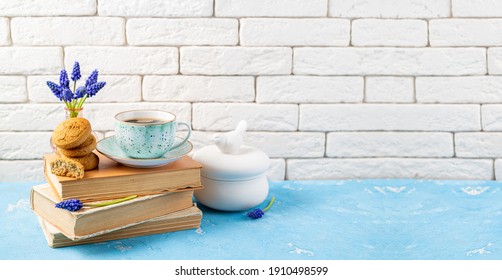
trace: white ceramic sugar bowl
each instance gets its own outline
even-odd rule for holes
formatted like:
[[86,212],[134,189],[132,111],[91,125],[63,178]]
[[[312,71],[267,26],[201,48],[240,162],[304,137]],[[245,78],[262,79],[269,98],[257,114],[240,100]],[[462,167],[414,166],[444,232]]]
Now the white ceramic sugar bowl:
[[269,188],[266,172],[270,163],[269,157],[263,152],[256,148],[242,144],[242,138],[246,128],[246,121],[241,121],[235,130],[228,132],[216,135],[212,139],[215,144],[204,147],[193,154],[192,158],[202,164],[201,178],[203,189],[195,191],[195,197],[201,203],[211,208],[224,211],[242,211],[255,207],[263,202],[266,198],[268,194]]

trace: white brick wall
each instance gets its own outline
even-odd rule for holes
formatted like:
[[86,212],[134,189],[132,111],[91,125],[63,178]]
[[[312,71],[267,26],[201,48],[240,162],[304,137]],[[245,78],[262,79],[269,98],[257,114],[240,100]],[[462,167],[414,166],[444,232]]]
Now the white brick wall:
[[75,61],[79,61],[81,65],[81,71],[89,73],[96,68],[103,74],[176,74],[178,71],[178,52],[177,48],[171,47],[67,47],[65,50],[65,65],[70,70]]
[[22,76],[0,76],[0,103],[9,103],[26,102],[27,100],[26,82],[26,78]]
[[350,39],[350,21],[339,19],[241,19],[240,41],[241,45],[246,46],[303,46],[307,45],[318,46],[348,46]]
[[454,17],[502,17],[502,2],[497,0],[452,0],[452,11]]
[[428,42],[427,31],[427,21],[423,20],[405,19],[396,20],[392,19],[357,19],[352,22],[352,45],[357,46],[426,46]]
[[366,84],[365,101],[369,103],[410,103],[414,102],[415,98],[414,87],[414,79],[411,77],[366,77]]
[[162,0],[132,0],[128,1],[118,0],[99,0],[98,3],[98,14],[101,16],[114,16],[137,17],[202,17],[211,16],[213,13],[213,0],[172,0],[168,1]]
[[127,23],[127,36],[129,45],[224,45],[236,45],[238,41],[238,19],[210,19],[206,18],[194,19],[166,19],[150,18],[146,19],[142,18],[140,19],[130,19]]
[[416,78],[416,97],[418,102],[423,103],[502,103],[502,96],[501,92],[502,86],[502,76],[474,76],[472,77],[420,77]]
[[431,46],[498,46],[502,45],[502,19],[439,19],[429,21],[429,38]]
[[145,101],[173,101],[196,102],[203,101],[226,102],[253,102],[255,97],[254,81],[253,77],[216,76],[215,77],[203,76],[185,76],[177,75],[175,76],[145,76],[143,82],[143,97]]
[[209,75],[263,75],[286,74],[291,74],[291,60],[292,52],[291,48],[273,47],[251,48],[253,47],[182,47],[180,50],[181,55],[180,60],[180,73],[188,75],[196,74]]
[[9,19],[5,18],[0,18],[0,46],[4,45],[8,45],[11,43],[10,40],[10,34],[9,23]]
[[329,16],[336,17],[363,18],[363,17],[400,18],[429,18],[446,17],[450,16],[450,0],[329,0]]
[[125,36],[124,32],[125,24],[125,19],[121,18],[95,17],[38,17],[34,18],[28,17],[22,17],[11,19],[11,34],[13,44],[20,45],[84,45],[123,45],[125,42]]
[[451,157],[454,155],[453,146],[453,133],[403,132],[333,132],[328,134],[326,152],[328,157],[428,157],[432,158],[439,157]]
[[493,160],[487,159],[462,159],[458,158],[446,159],[407,159],[385,158],[369,159],[365,158],[359,159],[326,159],[324,158],[315,160],[311,159],[294,159],[288,160],[287,169],[288,179],[297,180],[326,179],[376,178],[420,178],[429,177],[449,180],[453,179],[457,180],[464,179],[468,180],[475,179],[489,180],[494,179],[493,166]]
[[0,8],[0,181],[43,180],[41,158],[43,153],[50,151],[48,144],[51,131],[64,117],[63,107],[46,86],[46,80],[57,81],[59,72],[63,67],[70,71],[75,60],[80,62],[84,79],[96,68],[107,85],[98,95],[86,101],[84,114],[91,122],[98,137],[113,132],[113,116],[120,111],[142,108],[162,109],[176,113],[179,121],[189,122],[194,130],[192,140],[196,149],[209,144],[212,134],[232,129],[241,118],[248,121],[249,131],[244,141],[265,151],[272,159],[268,177],[274,180],[294,179],[387,178],[489,179],[502,180],[502,1],[487,0],[121,0],[1,0]]
[[83,15],[94,15],[96,11],[96,0],[81,0],[77,1],[71,0],[35,0],[37,1],[29,0],[2,0],[0,3],[0,16],[60,16]]
[[219,17],[322,17],[326,16],[327,10],[326,0],[255,0],[251,1],[245,0],[215,0],[215,14]]
[[364,82],[362,77],[327,77],[305,76],[262,76],[257,78],[256,87],[257,96],[256,101],[260,103],[325,103],[362,102],[364,94]]
[[382,48],[371,47],[367,48],[306,48],[295,48],[294,61],[294,74],[323,75],[413,75],[421,76],[426,75],[481,75],[486,74],[486,49],[482,48],[392,48],[388,47]]
[[299,129],[305,131],[358,131],[356,130],[377,131],[382,130],[391,131],[395,130],[402,131],[476,131],[481,129],[480,122],[480,105],[450,105],[394,104],[378,104],[338,105],[321,105],[317,104],[313,105],[306,104],[300,106],[300,114]]

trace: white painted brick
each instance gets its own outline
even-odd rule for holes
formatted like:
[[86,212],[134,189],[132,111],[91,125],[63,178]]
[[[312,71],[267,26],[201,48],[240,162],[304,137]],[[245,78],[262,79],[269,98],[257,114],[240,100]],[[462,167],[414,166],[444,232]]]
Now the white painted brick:
[[482,117],[481,115],[482,122],[482,127],[484,131],[502,131],[502,105],[483,105],[481,108]]
[[0,74],[47,74],[59,72],[62,66],[63,53],[61,47],[0,47]]
[[13,18],[11,21],[12,42],[17,45],[121,45],[125,44],[125,20],[121,18],[93,17],[24,17],[20,18]]
[[304,45],[315,46],[348,46],[350,39],[350,21],[345,19],[255,19],[241,19],[240,32],[240,44],[244,46],[300,46]]
[[454,17],[502,17],[502,2],[498,0],[452,0],[452,12]]
[[353,131],[362,130],[373,131],[377,130],[422,131],[475,131],[480,130],[480,109],[479,105],[427,105],[405,104],[394,105],[382,104],[364,104],[354,105],[350,104],[338,105],[328,105],[306,104],[300,106],[300,130],[309,131]]
[[486,60],[485,49],[481,48],[310,48],[295,48],[294,59],[294,74],[327,75],[477,75],[486,74]]
[[176,120],[179,122],[184,122],[190,125],[191,121],[191,109],[189,103],[151,103],[143,102],[139,103],[94,103],[86,105],[84,115],[91,123],[94,130],[114,130],[115,119],[114,116],[118,113],[123,111],[143,109],[156,109],[171,112],[176,115]]
[[467,180],[471,179],[484,180],[492,180],[494,176],[492,160],[484,159],[418,159],[408,158],[404,159],[396,158],[383,158],[369,159],[365,158],[363,159],[292,159],[287,161],[287,180],[294,180],[343,179],[366,178],[418,178]]
[[253,102],[255,97],[254,88],[254,77],[248,77],[218,76],[213,77],[203,76],[184,76],[179,75],[175,76],[145,76],[143,82],[143,97],[145,101],[182,101],[195,102],[199,101],[242,102]]
[[455,133],[455,149],[457,157],[472,158],[491,158],[502,157],[502,133]]
[[240,17],[317,17],[326,16],[327,12],[327,0],[255,0],[251,1],[247,0],[215,0],[215,16]]
[[275,181],[282,181],[285,179],[286,173],[286,161],[283,159],[271,159],[270,162],[270,166],[266,174],[268,179],[268,180]]
[[43,173],[43,164],[42,160],[16,160],[12,161],[4,160],[0,160],[0,170],[3,170],[0,174],[0,182],[40,182],[45,181]]
[[449,133],[402,132],[336,132],[328,134],[327,143],[327,156],[332,157],[433,157],[451,157],[454,155],[453,146],[453,135]]
[[38,131],[42,130],[51,131],[57,126],[57,124],[65,119],[65,115],[64,104],[0,104],[0,131]]
[[502,160],[500,159],[496,159],[495,162],[494,166],[495,168],[495,176],[498,181],[502,180]]
[[[323,157],[324,155],[325,141],[325,133],[291,132],[257,132],[249,131],[244,135],[243,144],[255,147],[266,153],[269,157],[276,158],[310,158]],[[194,145],[194,150],[198,150],[204,146],[212,144],[211,137],[222,132],[194,131],[191,140]]]
[[450,0],[394,0],[329,0],[329,15],[335,17],[347,17],[354,18],[369,17],[392,18],[429,18],[446,17],[450,16]]
[[81,0],[77,1],[71,0],[2,0],[0,3],[0,16],[50,16],[65,15],[69,16],[74,15],[94,15],[96,11],[96,0]]
[[127,23],[127,37],[129,45],[236,45],[238,41],[238,19],[212,19],[208,18],[192,19],[159,19],[153,18],[143,19],[130,19]]
[[[119,76],[99,75],[99,81],[104,81],[108,84],[97,94],[91,98],[86,99],[85,104],[96,102],[128,102],[141,101],[141,76]],[[27,81],[29,100],[37,102],[46,102],[59,103],[61,102],[50,90],[46,83],[48,81],[52,81],[58,84],[59,76],[29,76]],[[84,85],[88,75],[84,75],[77,83],[77,87]],[[73,88],[73,81],[71,84]]]
[[0,76],[0,103],[5,103],[24,102],[27,100],[26,81],[25,77],[19,76]]
[[264,47],[260,48],[246,47],[182,47],[180,51],[181,55],[180,65],[181,73],[186,74],[226,75],[246,75],[287,74],[291,74],[292,54],[292,49],[283,47]]
[[324,77],[302,76],[259,76],[257,80],[256,88],[257,92],[257,102],[264,103],[318,103],[341,102],[362,102],[364,93],[364,82],[362,77]]
[[245,135],[244,142],[245,143],[258,148],[262,150],[271,157],[276,157],[287,158],[291,157],[298,158],[309,158],[322,157],[324,156],[325,142],[325,133],[319,133],[289,132],[288,133],[266,132],[250,132]]
[[502,48],[489,48],[487,53],[488,65],[488,73],[491,74],[502,74]]
[[213,13],[213,0],[171,0],[167,1],[163,0],[130,0],[126,1],[120,0],[98,0],[98,11],[99,15],[116,16],[139,17],[198,17],[211,16]]
[[498,46],[502,45],[502,19],[439,19],[429,21],[429,38],[431,46]]
[[11,43],[10,36],[9,19],[5,18],[0,18],[0,46],[3,45],[8,45]]
[[42,159],[43,154],[52,152],[50,145],[50,139],[53,132],[0,132],[0,141],[3,145],[0,145],[0,159],[6,159],[10,160],[21,159]]
[[352,45],[357,46],[426,46],[428,42],[427,22],[423,20],[405,19],[396,20],[392,19],[357,19],[352,22]]
[[365,101],[375,103],[407,103],[414,102],[414,81],[412,77],[366,77],[366,92]]
[[207,130],[226,131],[234,129],[240,120],[246,120],[248,125],[248,130],[275,131],[293,131],[297,129],[298,125],[298,106],[281,104],[276,105],[262,104],[236,104],[214,103],[193,103],[193,128],[200,130]]
[[178,71],[178,50],[174,47],[65,47],[65,64],[67,69],[71,69],[75,61],[79,61],[83,73],[91,73],[92,70],[97,69],[103,74],[176,74]]
[[502,103],[502,96],[500,92],[502,88],[502,77],[498,76],[481,76],[477,77],[473,76],[474,77],[418,77],[416,80],[416,97],[418,102],[427,103]]

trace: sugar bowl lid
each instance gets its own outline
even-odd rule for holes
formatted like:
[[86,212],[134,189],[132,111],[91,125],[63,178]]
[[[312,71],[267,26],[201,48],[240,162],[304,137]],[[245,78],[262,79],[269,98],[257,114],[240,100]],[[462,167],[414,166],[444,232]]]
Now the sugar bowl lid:
[[237,181],[253,179],[263,174],[268,169],[270,162],[268,155],[262,151],[254,147],[242,145],[242,139],[246,129],[247,125],[245,121],[241,121],[235,130],[228,132],[215,135],[212,139],[215,144],[204,147],[194,153],[192,158],[203,165],[201,172],[202,176],[216,180],[231,181]]

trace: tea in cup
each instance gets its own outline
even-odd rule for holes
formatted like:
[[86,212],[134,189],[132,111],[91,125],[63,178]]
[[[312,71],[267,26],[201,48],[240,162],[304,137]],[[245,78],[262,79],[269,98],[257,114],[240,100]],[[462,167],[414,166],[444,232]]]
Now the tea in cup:
[[[132,158],[147,159],[159,158],[171,150],[175,149],[186,143],[191,134],[191,128],[187,123],[181,122],[177,122],[175,114],[166,111],[145,109],[143,110],[134,110],[122,112],[115,115],[115,139],[118,146],[124,151],[126,155]],[[181,142],[175,145],[176,134],[180,125],[187,127],[188,132]]]

